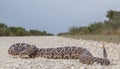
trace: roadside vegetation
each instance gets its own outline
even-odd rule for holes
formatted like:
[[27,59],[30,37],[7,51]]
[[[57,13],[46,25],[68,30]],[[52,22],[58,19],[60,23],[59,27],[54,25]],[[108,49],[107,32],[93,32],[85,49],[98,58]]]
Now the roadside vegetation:
[[120,11],[110,10],[109,10],[106,15],[107,19],[108,20],[103,20],[105,21],[91,23],[91,24],[87,26],[77,27],[74,26],[69,28],[67,32],[59,33],[58,32],[58,36],[62,36],[75,38],[79,39],[78,38],[86,39],[89,40],[87,39],[93,40],[104,41],[111,42],[115,42],[120,43]]
[[79,39],[90,40],[103,42],[107,42],[120,44],[120,35],[65,35],[61,37],[64,37],[68,38]]
[[[91,40],[104,41],[109,42],[120,43],[120,11],[110,10],[108,10],[106,16],[107,20],[96,22],[94,22],[87,26],[81,26],[83,27],[79,26],[81,27],[77,26],[78,27],[74,26],[69,28],[67,32],[58,33],[57,36],[60,36],[74,38],[79,39],[83,38],[81,39]],[[34,30],[26,30],[25,28],[12,26],[8,26],[4,23],[0,23],[0,36],[53,36],[54,34],[46,32],[47,31]]]
[[47,31],[34,30],[26,30],[25,28],[12,26],[8,27],[6,24],[2,23],[0,23],[0,36],[53,36],[53,34],[49,33],[45,32]]

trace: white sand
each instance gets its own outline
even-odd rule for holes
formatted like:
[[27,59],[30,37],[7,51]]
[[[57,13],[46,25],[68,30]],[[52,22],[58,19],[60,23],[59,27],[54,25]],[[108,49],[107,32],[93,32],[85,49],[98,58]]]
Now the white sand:
[[38,46],[36,47],[43,48],[52,47],[69,46],[77,46],[81,47],[86,48],[95,56],[99,57],[103,57],[102,50],[102,44],[101,42],[93,41],[89,41],[81,40],[80,38],[80,40],[68,38],[59,37],[55,36],[43,36],[39,37],[37,36],[35,37],[0,37],[0,69],[120,69],[120,44],[107,43],[105,46],[107,50],[108,55],[108,59],[110,59],[111,63],[109,66],[102,66],[98,64],[88,65],[80,63],[78,59],[77,60],[73,59],[68,59],[70,60],[64,59],[53,59],[41,58],[29,59],[13,58],[12,56],[8,55],[7,51],[10,46],[11,45],[15,43],[22,42],[28,43],[30,44],[34,44]]

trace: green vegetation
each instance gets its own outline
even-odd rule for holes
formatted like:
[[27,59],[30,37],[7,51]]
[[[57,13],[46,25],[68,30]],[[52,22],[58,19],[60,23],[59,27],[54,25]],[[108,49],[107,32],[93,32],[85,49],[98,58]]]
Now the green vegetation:
[[4,23],[0,23],[0,36],[53,36],[53,34],[49,33],[46,32],[46,31],[32,30],[27,31],[27,30],[21,27],[16,27],[12,26],[14,27],[9,27],[5,24]]
[[60,33],[57,35],[120,35],[120,11],[115,11],[112,10],[108,11],[106,17],[109,19],[104,21],[105,22],[95,22],[87,26],[79,27],[74,27],[74,26],[69,28],[69,31],[64,33]]
[[63,37],[71,38],[75,39],[79,39],[90,40],[104,42],[105,40],[105,42],[118,43],[119,45],[120,41],[120,36],[118,35],[63,35]]
[[68,32],[60,33],[59,32],[58,36],[62,36],[75,38],[79,39],[80,38],[87,40],[91,40],[104,41],[109,42],[120,43],[120,11],[109,10],[107,13],[106,18],[107,16],[108,20],[106,20],[103,22],[95,22],[87,26],[79,27],[74,27],[74,26],[69,28]]
[[[95,22],[87,26],[80,27],[76,27],[74,26],[69,28],[68,31],[69,32],[59,33],[56,35],[61,36],[76,38],[78,39],[80,38],[88,40],[92,40],[103,41],[109,42],[120,43],[120,11],[109,10],[107,13],[106,17],[109,18],[103,22]],[[45,32],[47,31],[33,30],[27,30],[21,27],[9,27],[5,24],[4,23],[0,23],[0,36],[41,36],[48,35],[52,36],[51,35],[53,36],[53,34],[49,33]]]

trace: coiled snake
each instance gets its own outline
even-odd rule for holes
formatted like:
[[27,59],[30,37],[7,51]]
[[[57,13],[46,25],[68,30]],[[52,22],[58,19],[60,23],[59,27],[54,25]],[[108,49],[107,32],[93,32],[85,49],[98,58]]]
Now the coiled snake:
[[15,55],[19,55],[21,57],[25,55],[27,55],[31,58],[40,57],[48,58],[57,59],[79,59],[80,62],[84,64],[92,64],[96,62],[96,63],[100,63],[102,65],[109,65],[110,63],[111,62],[107,59],[107,55],[104,45],[103,48],[103,56],[104,56],[103,58],[95,57],[86,49],[81,47],[77,47],[73,46],[65,47],[49,48],[38,48],[34,45],[29,44],[25,43],[18,43],[11,45],[9,49],[8,50],[8,54],[15,56]]

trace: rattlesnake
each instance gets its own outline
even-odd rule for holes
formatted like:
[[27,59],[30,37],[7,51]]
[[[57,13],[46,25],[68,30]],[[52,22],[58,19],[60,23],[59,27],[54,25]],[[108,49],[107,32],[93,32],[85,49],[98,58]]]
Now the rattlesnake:
[[15,56],[16,55],[20,55],[21,58],[23,55],[27,55],[31,58],[40,57],[48,58],[59,59],[79,59],[80,62],[84,64],[92,64],[96,62],[96,63],[100,63],[102,65],[109,65],[110,63],[111,62],[107,59],[107,55],[104,45],[103,48],[103,52],[104,58],[94,57],[92,55],[86,48],[71,46],[65,47],[49,48],[38,48],[34,45],[32,45],[25,43],[18,43],[14,44],[11,46],[10,47],[8,50],[8,54]]
[[18,55],[21,57],[24,57],[22,56],[27,55],[31,58],[36,56],[37,48],[35,45],[31,45],[26,43],[18,43],[14,44],[11,46],[10,47],[8,50],[8,54],[15,56]]

